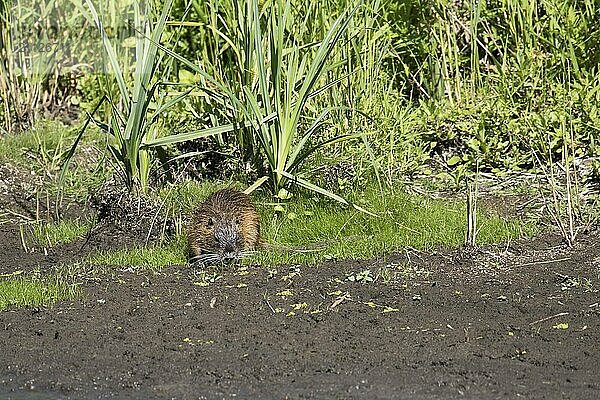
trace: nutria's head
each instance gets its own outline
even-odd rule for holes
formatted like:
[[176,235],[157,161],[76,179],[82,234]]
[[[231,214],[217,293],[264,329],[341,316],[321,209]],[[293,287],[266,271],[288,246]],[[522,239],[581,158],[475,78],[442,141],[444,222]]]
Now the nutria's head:
[[213,194],[197,208],[192,217],[188,230],[188,242],[191,263],[213,264],[238,260],[256,248],[260,242],[260,221],[257,211],[247,195],[236,190],[230,189],[224,189]]

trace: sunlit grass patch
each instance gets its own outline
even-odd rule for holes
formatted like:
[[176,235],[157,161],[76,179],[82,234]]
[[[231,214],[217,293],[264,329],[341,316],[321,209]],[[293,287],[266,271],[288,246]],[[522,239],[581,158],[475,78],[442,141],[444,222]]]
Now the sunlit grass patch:
[[0,311],[12,307],[37,306],[49,306],[61,300],[73,300],[80,296],[80,290],[78,286],[73,283],[67,283],[58,275],[44,277],[36,276],[21,276],[11,277],[6,280],[0,280]]
[[94,265],[125,266],[137,269],[159,270],[165,267],[176,265],[183,265],[187,262],[186,253],[186,243],[184,237],[179,237],[174,240],[163,245],[147,246],[137,246],[129,249],[111,250],[102,250],[87,257],[84,263]]
[[48,161],[59,155],[65,149],[72,135],[69,132],[69,128],[55,121],[44,121],[38,123],[35,128],[18,134],[8,134],[0,137],[0,159],[13,161],[25,165],[30,165],[33,160],[44,160]]
[[82,151],[73,161],[70,169],[66,172],[62,186],[58,183],[58,176],[62,166],[64,152],[72,145],[77,132],[75,128],[66,126],[56,121],[38,121],[34,128],[18,134],[0,135],[0,162],[16,165],[19,170],[25,170],[27,174],[33,174],[44,181],[45,195],[51,194],[55,195],[60,193],[76,198],[85,198],[91,189],[99,187],[109,176],[109,170],[95,149],[102,147],[105,140],[97,129],[92,129],[81,141],[82,146],[86,147],[86,151]]
[[[260,192],[251,195],[261,215],[261,234],[272,245],[284,247],[305,247],[309,252],[275,250],[269,251],[260,250],[246,262],[270,265],[291,263],[312,264],[331,259],[366,259],[401,251],[408,247],[425,250],[442,247],[456,247],[464,244],[467,217],[465,202],[458,199],[434,199],[405,194],[400,190],[386,189],[382,191],[373,187],[347,194],[355,203],[378,215],[372,216],[312,194],[296,195],[289,202],[280,203]],[[507,218],[479,209],[477,244],[500,243],[519,238],[532,236],[536,230],[534,222]],[[185,263],[186,247],[183,236],[176,246],[131,250],[127,252],[119,252],[111,258],[104,261],[120,265],[152,265],[161,266]],[[193,209],[193,205],[205,199],[218,186],[187,183],[169,191],[169,206],[185,215]]]
[[[353,200],[379,216],[374,217],[349,208],[344,208],[315,198],[300,198],[279,208],[265,203],[261,206],[263,235],[269,242],[287,246],[309,246],[314,243],[327,243],[326,249],[312,252],[287,252],[277,251],[259,252],[251,260],[262,264],[293,263],[312,264],[328,259],[365,259],[400,251],[404,248],[431,249],[438,247],[456,247],[464,244],[466,225],[466,209],[463,201],[433,199],[411,196],[398,192],[367,189]],[[536,229],[533,223],[499,217],[483,211],[479,212],[477,244],[502,242],[532,235]]]
[[[303,248],[309,252],[274,250],[260,250],[244,262],[268,265],[281,264],[313,264],[332,259],[366,259],[402,251],[407,247],[425,250],[443,247],[457,247],[464,244],[467,218],[465,202],[458,199],[434,199],[406,194],[400,190],[380,189],[372,187],[346,195],[355,203],[377,215],[373,216],[311,194],[296,195],[286,202],[280,203],[264,193],[254,193],[252,197],[261,215],[261,233],[265,240],[275,246]],[[167,244],[113,251],[105,250],[88,257],[86,262],[95,265],[129,266],[140,270],[159,270],[170,265],[184,265],[187,261],[187,246],[184,232]],[[480,208],[478,215],[477,244],[500,243],[524,237],[531,237],[536,231],[535,222],[504,218]],[[180,223],[184,221],[196,204],[202,201],[213,191],[225,186],[236,186],[231,184],[207,184],[199,185],[188,182],[160,192],[168,212],[180,215]]]
[[195,207],[212,193],[222,188],[233,187],[242,190],[244,189],[240,184],[233,182],[204,182],[201,184],[192,181],[188,181],[183,183],[162,188],[158,193],[158,197],[163,201],[167,210],[171,213],[175,213],[186,214],[192,211]]
[[85,235],[90,230],[90,223],[79,219],[73,220],[63,220],[59,222],[48,222],[40,221],[31,225],[30,230],[30,235],[33,242],[37,245],[46,247],[50,247],[71,242]]

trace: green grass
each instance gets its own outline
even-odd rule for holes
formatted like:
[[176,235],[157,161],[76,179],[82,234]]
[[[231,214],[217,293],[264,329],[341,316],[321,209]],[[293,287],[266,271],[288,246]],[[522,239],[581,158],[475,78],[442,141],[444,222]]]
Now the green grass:
[[[330,259],[366,259],[402,251],[408,247],[425,250],[443,247],[457,247],[464,243],[466,220],[466,208],[463,201],[447,199],[430,199],[406,195],[399,190],[380,190],[372,188],[352,195],[354,202],[379,216],[374,217],[350,208],[344,208],[332,201],[311,195],[293,197],[289,202],[277,204],[263,193],[252,195],[261,215],[263,237],[270,243],[283,246],[304,246],[341,239],[326,248],[312,252],[260,251],[246,261],[264,265],[287,264],[314,264]],[[160,246],[114,251],[104,251],[90,257],[87,262],[96,265],[121,265],[153,270],[160,269],[172,265],[182,265],[186,263],[186,241],[183,233],[170,243]],[[523,237],[530,237],[537,231],[533,222],[508,219],[480,210],[478,217],[479,231],[477,238],[479,244],[504,242]],[[227,185],[211,183],[199,186],[191,183],[184,183],[160,194],[172,213],[182,215],[188,214],[195,204],[201,201],[212,191]]]
[[125,249],[113,251],[109,250],[103,250],[91,255],[84,260],[84,263],[99,266],[128,266],[134,269],[156,271],[168,266],[177,265],[183,265],[187,262],[186,255],[186,243],[184,237],[180,236],[174,240],[164,245],[151,246],[147,247],[139,246],[129,249]]
[[[313,264],[328,259],[366,259],[401,251],[408,247],[424,250],[442,247],[457,247],[464,243],[466,224],[466,208],[463,201],[446,199],[431,199],[406,195],[400,191],[368,189],[353,200],[379,216],[375,217],[353,210],[342,208],[319,199],[299,199],[285,206],[283,212],[275,211],[273,206],[263,203],[261,207],[263,235],[268,242],[289,246],[302,246],[331,240],[358,237],[351,240],[340,240],[323,251],[306,253],[290,252],[259,252],[251,261],[263,264],[296,263]],[[480,210],[478,217],[479,231],[477,243],[498,243],[522,237],[531,237],[536,230],[534,223],[508,219]]]
[[30,236],[33,242],[37,245],[50,247],[71,242],[85,235],[90,230],[90,223],[78,219],[73,220],[63,220],[59,222],[50,222],[38,221],[33,224],[30,230]]
[[75,284],[67,283],[58,275],[43,277],[35,275],[31,277],[13,277],[6,280],[0,280],[0,310],[14,307],[37,306],[49,306],[61,300],[73,300],[80,296],[80,289]]
[[[62,155],[69,149],[76,137],[76,130],[56,121],[41,121],[36,124],[35,128],[19,134],[0,135],[0,162],[14,165],[23,170],[36,182],[43,180],[45,191],[50,194],[58,194],[60,186],[58,180],[62,162]],[[109,170],[96,149],[103,147],[103,138],[98,130],[94,129],[82,138],[81,146],[87,149],[78,153],[71,164],[71,168],[67,172],[64,180],[62,193],[71,197],[82,199],[91,191],[100,186],[109,177]]]
[[[21,165],[26,165],[31,166],[32,162],[43,164],[47,167],[49,163],[57,160],[61,152],[67,149],[70,141],[74,137],[69,127],[65,126],[59,122],[53,121],[40,121],[35,128],[19,134],[9,134],[0,136],[0,160],[11,160]],[[58,168],[58,161],[55,167]]]
[[234,187],[240,190],[244,190],[243,186],[235,182],[204,182],[200,185],[192,181],[188,181],[180,184],[167,186],[160,189],[157,195],[164,203],[167,210],[172,214],[185,214],[191,212],[193,208],[206,198],[213,192],[225,187]]

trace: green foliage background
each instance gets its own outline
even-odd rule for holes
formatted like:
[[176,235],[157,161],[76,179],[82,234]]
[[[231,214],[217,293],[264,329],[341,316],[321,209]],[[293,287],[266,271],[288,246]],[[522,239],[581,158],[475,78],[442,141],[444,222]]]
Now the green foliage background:
[[[600,11],[598,3],[592,0],[575,1],[541,0],[522,2],[514,0],[480,1],[412,0],[367,0],[355,3],[330,0],[315,4],[292,0],[288,22],[283,28],[284,42],[304,54],[313,54],[333,23],[350,5],[359,4],[359,8],[327,61],[327,69],[314,88],[324,90],[309,99],[298,128],[301,132],[313,123],[322,109],[334,110],[307,147],[342,134],[356,135],[353,140],[324,147],[302,169],[301,176],[320,181],[314,170],[320,165],[350,164],[354,180],[375,177],[386,183],[430,169],[432,156],[440,156],[450,171],[478,168],[494,171],[536,168],[536,160],[561,159],[565,142],[574,150],[572,155],[590,157],[596,178],[600,169],[598,140],[599,114]],[[111,74],[96,68],[103,63],[101,46],[88,46],[71,40],[71,62],[89,60],[96,70],[77,74],[76,85],[67,90],[50,90],[59,85],[49,72],[33,83],[28,76],[13,67],[23,61],[15,53],[15,33],[21,27],[47,16],[66,38],[76,37],[80,26],[89,33],[94,28],[84,2],[51,0],[42,6],[34,2],[16,2],[0,10],[6,23],[2,25],[0,88],[2,126],[6,132],[25,117],[30,91],[45,93],[56,103],[73,102],[90,112],[101,95],[117,90]],[[243,85],[256,89],[257,76],[253,65],[240,65],[247,47],[240,45],[245,22],[238,2],[231,0],[176,0],[169,14],[169,21],[162,45],[196,65],[235,94]],[[216,87],[177,59],[167,56],[155,73],[166,85],[161,87],[157,99],[171,98],[192,87],[192,93],[173,107],[158,122],[159,136],[198,130],[239,121],[236,109]],[[248,137],[236,132],[217,134],[217,144],[234,144],[246,161],[252,158],[254,151]],[[106,26],[119,26],[119,16],[130,11],[131,2],[119,1],[98,8]],[[117,52],[129,85],[133,83],[133,58],[127,49],[128,37],[111,36],[118,45]],[[53,57],[31,58],[30,62],[50,64],[59,77],[73,70],[59,47]],[[261,30],[267,34],[270,12],[284,1],[259,1]],[[98,120],[109,119],[110,106],[102,106]],[[164,2],[154,1],[153,13],[158,15]],[[17,6],[30,12],[8,15]],[[168,146],[161,150],[174,155],[178,153]],[[255,179],[261,171],[246,171]]]

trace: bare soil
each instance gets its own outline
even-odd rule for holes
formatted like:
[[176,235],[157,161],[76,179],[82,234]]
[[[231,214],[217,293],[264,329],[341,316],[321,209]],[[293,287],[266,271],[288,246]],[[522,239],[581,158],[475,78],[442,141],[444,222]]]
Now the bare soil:
[[[47,307],[0,311],[0,398],[7,399],[513,399],[600,399],[600,250],[598,233],[588,233],[573,250],[565,247],[557,236],[548,235],[534,240],[470,250],[408,251],[375,260],[331,262],[316,266],[281,266],[274,269],[256,265],[207,270],[214,282],[204,279],[202,273],[188,266],[170,267],[158,273],[136,273],[126,266],[112,267],[97,279],[82,279],[84,298]],[[118,239],[115,232],[100,233],[88,243],[82,241],[41,252],[25,253],[21,246],[18,226],[3,223],[0,227],[0,274],[21,270],[51,271],[57,264],[69,262],[95,249],[113,246]],[[374,281],[351,281],[367,269]]]

